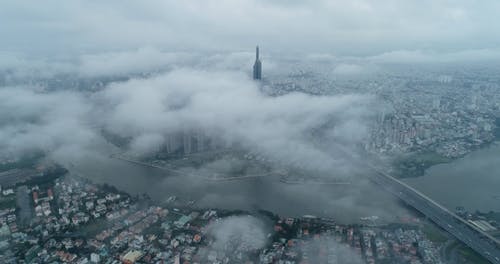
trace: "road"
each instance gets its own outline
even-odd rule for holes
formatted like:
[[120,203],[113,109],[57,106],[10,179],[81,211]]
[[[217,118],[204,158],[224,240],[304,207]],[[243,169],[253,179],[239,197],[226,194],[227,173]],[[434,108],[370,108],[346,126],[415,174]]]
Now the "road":
[[196,177],[203,180],[217,182],[224,182],[251,179],[266,177],[281,176],[283,172],[279,171],[273,171],[264,173],[254,174],[247,174],[243,176],[227,176],[222,174],[214,173],[212,177],[185,171],[155,165],[139,161],[129,158],[124,157],[119,154],[112,154],[109,158],[113,158],[127,162],[133,163],[139,165],[153,168],[170,172],[176,174],[180,175]]
[[406,184],[398,180],[386,173],[375,168],[365,164],[375,172],[370,178],[374,182],[423,214],[435,223],[453,235],[492,263],[500,264],[500,254],[499,241],[493,237],[481,231],[452,212],[437,203],[428,197]]
[[374,172],[368,176],[370,180],[377,184],[390,193],[402,200],[407,204],[420,212],[439,226],[450,233],[486,259],[495,264],[500,264],[500,241],[472,225],[457,215],[417,190],[403,182],[398,180],[385,171],[385,168],[373,166],[365,159],[345,148],[336,144],[336,149],[342,152],[355,164]]

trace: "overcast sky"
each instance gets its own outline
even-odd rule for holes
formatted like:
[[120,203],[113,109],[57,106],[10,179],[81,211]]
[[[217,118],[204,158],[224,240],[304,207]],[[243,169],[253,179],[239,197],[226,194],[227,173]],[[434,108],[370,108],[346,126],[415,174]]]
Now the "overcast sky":
[[241,51],[258,44],[266,48],[267,52],[290,52],[303,51],[307,53],[322,52],[340,55],[372,55],[401,50],[430,50],[434,52],[454,52],[466,50],[496,49],[500,42],[500,29],[494,25],[500,24],[500,1],[494,0],[302,0],[166,0],[131,1],[116,0],[104,1],[47,1],[0,0],[0,51],[43,56],[63,55],[67,56],[114,51],[132,50],[147,47],[170,51]]

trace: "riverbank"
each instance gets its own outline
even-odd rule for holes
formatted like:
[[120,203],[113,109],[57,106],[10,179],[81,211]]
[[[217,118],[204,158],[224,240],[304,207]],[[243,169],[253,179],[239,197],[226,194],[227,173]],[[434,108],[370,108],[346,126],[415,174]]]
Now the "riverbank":
[[495,139],[491,141],[472,147],[468,152],[462,155],[455,157],[451,158],[443,156],[435,152],[431,151],[410,153],[397,158],[393,161],[391,165],[393,169],[392,174],[399,179],[420,177],[425,175],[425,172],[432,167],[437,165],[450,163],[460,159],[476,151],[487,148],[491,146],[500,142],[500,127],[497,127],[495,134]]
[[393,168],[394,168],[393,175],[400,179],[407,178],[420,177],[424,175],[426,170],[436,165],[446,163],[453,161],[453,159],[448,158],[438,154],[434,152],[422,152],[420,153],[415,153],[407,154],[401,157],[396,159],[392,164]]
[[463,207],[470,212],[478,211],[485,212],[493,211],[500,212],[500,203],[498,203],[500,180],[497,172],[500,171],[500,142],[496,142],[450,162],[436,165],[426,170],[423,177],[405,178],[404,182],[421,191],[453,211],[458,207]]
[[198,178],[202,180],[209,181],[217,182],[230,181],[234,181],[259,178],[266,177],[278,176],[282,177],[282,172],[278,171],[272,171],[264,173],[254,174],[247,174],[239,176],[233,176],[219,173],[215,172],[211,173],[207,173],[207,175],[212,175],[211,177],[186,171],[171,168],[164,166],[160,166],[152,164],[125,157],[119,154],[113,154],[109,156],[112,158],[117,159],[125,162],[129,162],[136,165],[143,166],[166,171],[170,173],[182,176],[189,176]]

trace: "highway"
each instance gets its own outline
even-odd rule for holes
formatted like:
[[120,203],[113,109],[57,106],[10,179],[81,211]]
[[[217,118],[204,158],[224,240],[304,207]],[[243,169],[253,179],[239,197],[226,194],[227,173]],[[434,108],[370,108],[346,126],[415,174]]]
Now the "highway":
[[374,167],[364,164],[375,172],[369,179],[382,187],[382,188],[396,196],[423,214],[439,226],[453,235],[492,263],[500,264],[500,244],[498,240],[488,234],[481,231],[452,212],[437,203],[417,190],[406,184],[398,180],[386,173]]
[[336,149],[341,151],[355,164],[374,172],[368,175],[369,180],[375,183],[385,190],[397,197],[413,208],[420,212],[439,226],[454,236],[486,259],[495,264],[500,264],[500,241],[479,229],[417,190],[387,173],[383,167],[378,167],[374,166],[368,162],[369,158],[364,159],[341,145],[336,144]]

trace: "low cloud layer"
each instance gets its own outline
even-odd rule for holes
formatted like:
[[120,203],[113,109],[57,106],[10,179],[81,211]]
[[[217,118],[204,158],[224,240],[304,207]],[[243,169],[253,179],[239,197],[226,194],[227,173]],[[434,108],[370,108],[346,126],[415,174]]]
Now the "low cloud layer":
[[91,108],[81,94],[65,92],[44,93],[33,88],[21,87],[5,87],[0,89],[0,155],[16,157],[41,151],[53,156],[78,155],[79,152],[89,149],[100,142],[100,138],[91,127],[86,124]]
[[335,263],[356,264],[360,264],[365,263],[360,253],[358,253],[348,246],[348,245],[340,243],[332,236],[326,234],[322,234],[319,238],[309,240],[304,243],[306,244],[302,246],[301,251],[308,256],[308,260],[312,263],[324,263],[328,260],[329,263]]
[[[284,185],[275,178],[265,178],[270,184],[261,184],[257,181],[243,181],[236,190],[233,185],[208,182],[196,177],[169,177],[154,180],[157,188],[152,188],[150,182],[141,179],[146,172],[136,171],[130,175],[118,165],[106,170],[106,163],[114,163],[107,156],[120,150],[111,147],[101,133],[102,129],[130,140],[128,151],[143,154],[154,153],[164,144],[169,134],[189,130],[202,131],[206,136],[220,139],[231,145],[277,162],[287,168],[299,167],[327,173],[321,174],[345,179],[361,172],[345,159],[336,150],[337,143],[351,149],[368,136],[368,125],[378,110],[376,99],[370,95],[356,94],[315,96],[298,92],[277,96],[270,96],[264,93],[260,84],[251,80],[249,71],[253,58],[251,53],[218,54],[201,57],[197,54],[174,55],[151,48],[145,51],[121,52],[82,59],[78,63],[68,62],[72,67],[61,71],[58,63],[52,67],[41,67],[47,62],[42,60],[39,64],[20,63],[20,70],[32,66],[40,70],[49,69],[50,81],[56,82],[56,89],[49,84],[26,81],[19,85],[0,86],[0,155],[18,156],[40,150],[56,161],[99,182],[104,179],[112,183],[121,182],[122,178],[160,194],[154,197],[162,200],[164,195],[190,195],[199,201],[199,206],[208,207],[215,206],[251,209],[259,206],[285,214],[300,216],[304,213],[327,215],[335,214],[340,220],[346,213],[336,212],[338,208],[349,210],[349,220],[356,219],[374,206],[362,205],[366,192],[358,190],[360,184],[353,184],[349,192],[334,191],[335,196],[324,195],[332,191],[309,185]],[[115,75],[127,77],[113,79],[97,89],[89,91],[85,85],[80,89],[66,89],[66,84],[73,81],[72,77],[96,81]],[[330,64],[326,70],[333,71],[338,66],[337,74],[344,76],[356,76],[367,70],[361,62]],[[232,174],[234,170],[222,159],[197,170],[185,169],[202,175],[206,171]],[[281,73],[285,71],[281,66],[287,62],[266,60],[266,73],[272,72],[273,67]],[[153,55],[162,59],[148,63],[133,65],[133,61]],[[314,134],[322,126],[324,141],[333,144],[318,144]],[[59,77],[69,71],[80,72],[65,78],[59,83]],[[330,60],[335,58],[318,54],[310,59]],[[372,209],[369,214],[391,215],[387,212]],[[94,65],[104,72],[91,71],[92,66],[84,65]],[[27,76],[34,71],[19,71]],[[296,205],[306,210],[297,213]],[[279,199],[267,194],[278,194]],[[117,184],[128,191],[127,186]]]
[[50,91],[33,86],[0,87],[1,99],[0,104],[2,124],[0,131],[3,153],[17,154],[29,151],[40,150],[46,153],[56,153],[62,149],[88,149],[105,141],[100,136],[100,129],[103,128],[117,135],[131,140],[130,151],[141,154],[155,153],[164,143],[169,134],[187,131],[201,131],[205,136],[224,141],[228,145],[237,145],[249,151],[256,151],[272,159],[297,166],[319,169],[329,169],[336,165],[331,156],[315,146],[312,133],[316,128],[330,124],[326,132],[327,140],[352,145],[362,142],[367,133],[367,121],[373,113],[373,98],[364,95],[314,96],[301,93],[293,93],[277,97],[268,96],[260,91],[259,85],[242,72],[222,70],[202,70],[182,68],[163,74],[112,83],[97,93]]
[[259,219],[255,217],[246,215],[248,216],[233,216],[221,219],[207,226],[205,230],[209,243],[206,247],[202,247],[197,253],[198,257],[202,259],[209,259],[213,261],[217,260],[222,261],[230,257],[234,260],[238,259],[242,263],[250,257],[255,255],[261,249],[265,247],[268,242],[266,227],[264,223]]
[[473,49],[450,52],[437,52],[421,50],[400,50],[388,52],[373,56],[368,57],[366,61],[377,63],[418,64],[439,63],[453,63],[458,64],[474,62],[497,62],[500,58],[500,49],[495,48],[493,49]]
[[93,54],[85,54],[80,57],[78,62],[77,72],[80,76],[87,77],[96,77],[117,75],[121,76],[130,74],[145,73],[174,68],[179,66],[186,65],[196,57],[193,53],[169,52],[163,52],[155,48],[149,47],[142,47],[133,51],[114,52]]
[[234,216],[232,217],[225,218],[208,226],[208,234],[213,237],[214,241],[211,247],[216,250],[224,251],[230,249],[234,250],[238,249],[246,251],[253,251],[261,249],[266,245],[267,241],[265,226],[263,222],[257,218],[250,216]]
[[119,135],[132,138],[132,151],[145,152],[144,145],[158,146],[165,142],[165,135],[192,130],[201,131],[210,137],[216,137],[231,145],[240,144],[246,149],[262,152],[272,158],[315,168],[330,167],[332,161],[329,155],[314,147],[312,134],[312,130],[331,122],[335,123],[328,132],[329,140],[357,144],[366,136],[366,119],[372,115],[372,97],[359,95],[331,96],[315,96],[299,93],[293,93],[278,97],[270,97],[260,92],[258,85],[243,74],[236,72],[213,72],[182,69],[148,79],[135,79],[127,82],[113,84],[99,95],[107,106],[109,115],[103,119],[105,128]]

